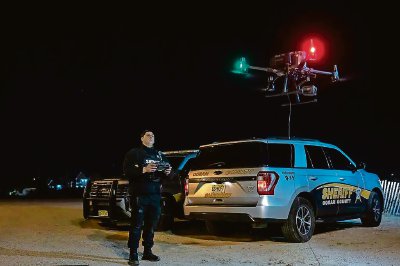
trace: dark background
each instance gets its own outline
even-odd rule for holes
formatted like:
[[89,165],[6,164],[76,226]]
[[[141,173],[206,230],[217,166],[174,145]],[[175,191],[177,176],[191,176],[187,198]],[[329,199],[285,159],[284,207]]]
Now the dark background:
[[194,3],[190,5],[141,7],[137,6],[28,6],[5,9],[6,16],[3,27],[2,75],[0,116],[1,120],[2,164],[1,176],[6,186],[35,177],[74,177],[81,171],[88,175],[108,176],[120,174],[124,153],[140,143],[140,132],[147,128],[154,129],[157,147],[162,150],[191,149],[214,141],[231,140],[244,138],[288,135],[288,108],[279,105],[287,99],[266,99],[258,89],[266,86],[266,74],[254,70],[252,79],[230,73],[234,60],[244,55],[252,65],[267,67],[270,58],[276,54],[298,50],[302,41],[311,34],[323,37],[326,47],[326,56],[312,67],[330,72],[333,65],[337,63],[343,82],[332,84],[325,75],[318,78],[318,103],[292,107],[292,136],[320,139],[339,146],[356,161],[365,161],[368,170],[376,172],[383,177],[398,171],[399,128],[397,103],[398,75],[396,68],[398,49],[395,40],[398,33],[393,8],[386,6],[351,6],[345,3],[336,3],[329,6],[300,3],[281,6],[266,4],[258,6],[251,3],[199,6]]

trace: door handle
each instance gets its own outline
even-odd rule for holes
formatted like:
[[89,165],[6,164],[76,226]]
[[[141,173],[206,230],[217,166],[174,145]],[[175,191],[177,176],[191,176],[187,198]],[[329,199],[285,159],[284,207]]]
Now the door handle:
[[214,198],[213,203],[223,203],[223,199],[215,199]]
[[344,181],[346,179],[344,177],[340,177],[339,180]]
[[318,178],[314,176],[310,176],[309,179],[310,180],[314,181],[318,179]]

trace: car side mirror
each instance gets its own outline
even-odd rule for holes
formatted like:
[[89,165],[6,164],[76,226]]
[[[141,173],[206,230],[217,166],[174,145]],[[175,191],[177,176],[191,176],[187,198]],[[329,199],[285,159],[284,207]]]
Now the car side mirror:
[[360,162],[359,164],[358,162],[357,169],[365,169],[366,168],[366,164],[364,162]]

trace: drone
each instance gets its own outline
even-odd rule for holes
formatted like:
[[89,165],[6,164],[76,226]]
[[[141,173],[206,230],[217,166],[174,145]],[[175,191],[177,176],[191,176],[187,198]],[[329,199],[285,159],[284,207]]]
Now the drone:
[[[304,51],[293,51],[287,53],[279,54],[272,57],[270,61],[270,67],[264,67],[252,66],[247,63],[245,58],[241,57],[234,72],[243,74],[247,73],[249,69],[267,72],[267,87],[260,90],[265,91],[265,98],[274,97],[294,95],[296,100],[295,104],[301,104],[318,102],[316,98],[306,101],[302,101],[300,96],[313,97],[317,96],[317,88],[312,81],[317,78],[317,75],[327,75],[331,77],[331,81],[335,82],[339,81],[338,65],[334,65],[332,72],[313,69],[307,66],[307,61],[313,61],[312,53],[307,58],[307,53]],[[279,79],[283,79],[282,90],[278,91],[276,88],[276,83]],[[286,103],[281,106],[287,105]]]

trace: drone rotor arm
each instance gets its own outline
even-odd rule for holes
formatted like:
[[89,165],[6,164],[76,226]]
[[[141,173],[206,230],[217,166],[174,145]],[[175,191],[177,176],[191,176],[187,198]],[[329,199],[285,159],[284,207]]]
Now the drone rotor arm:
[[248,66],[249,69],[257,70],[271,73],[275,74],[280,77],[281,76],[285,75],[285,72],[284,71],[272,68],[267,67],[269,68],[267,68],[254,66]]
[[334,69],[333,72],[332,72],[317,70],[311,68],[309,69],[310,73],[318,74],[329,75],[331,76],[332,82],[335,82],[339,80],[339,75],[337,65],[334,65]]

